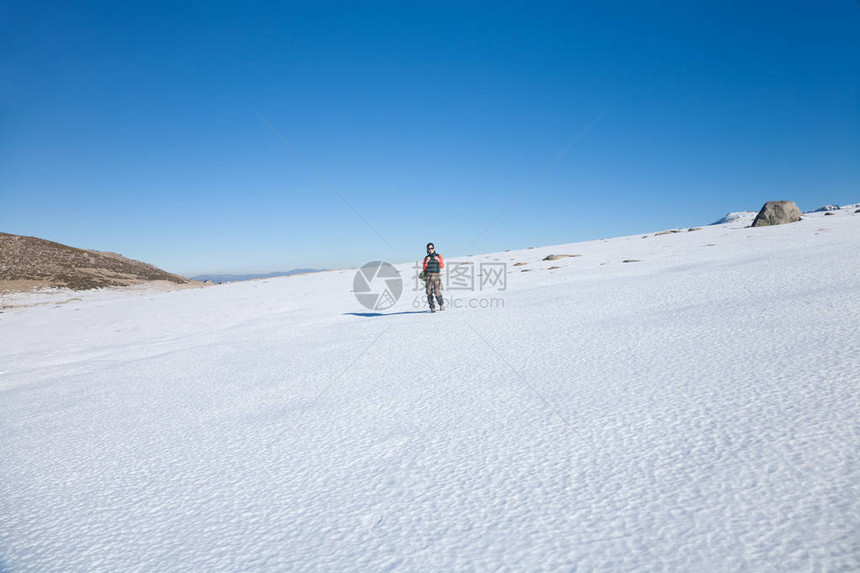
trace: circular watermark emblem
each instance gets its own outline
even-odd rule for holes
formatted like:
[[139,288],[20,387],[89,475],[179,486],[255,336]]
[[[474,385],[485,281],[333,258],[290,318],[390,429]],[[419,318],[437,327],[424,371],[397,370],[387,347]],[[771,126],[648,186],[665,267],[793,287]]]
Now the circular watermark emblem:
[[358,302],[368,309],[378,311],[387,309],[394,305],[402,294],[403,284],[400,274],[391,264],[383,261],[373,261],[365,264],[356,271],[353,283],[353,291]]

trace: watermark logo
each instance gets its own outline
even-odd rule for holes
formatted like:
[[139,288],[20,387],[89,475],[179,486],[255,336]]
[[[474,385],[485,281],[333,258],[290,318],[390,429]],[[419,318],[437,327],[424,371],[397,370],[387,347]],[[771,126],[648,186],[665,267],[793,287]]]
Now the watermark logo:
[[[503,297],[489,297],[485,296],[477,297],[468,297],[454,296],[449,294],[445,296],[445,304],[447,308],[462,309],[486,309],[505,308],[505,301]],[[429,303],[427,295],[416,295],[412,302],[413,308],[418,309],[427,307]]]
[[400,275],[396,268],[384,261],[373,261],[365,264],[356,271],[353,283],[353,291],[358,302],[368,309],[376,311],[386,310],[394,305],[401,296],[403,289],[403,283]]
[[[507,264],[503,262],[481,262],[477,264],[470,261],[459,262],[449,261],[439,275],[440,282],[444,285],[444,303],[446,308],[465,309],[479,309],[504,308],[505,300],[498,296],[492,297],[491,292],[499,293],[507,290]],[[422,291],[429,292],[423,270],[423,264],[419,261],[413,266],[413,291],[418,292]],[[429,305],[428,294],[415,295],[412,304],[413,308],[419,309]]]
[[[500,292],[507,290],[507,264],[503,262],[479,262],[477,270],[473,262],[449,262],[443,270],[445,287],[450,291],[486,292],[491,291]],[[413,291],[424,290],[424,281],[422,273],[423,267],[421,262],[416,262],[413,266]]]

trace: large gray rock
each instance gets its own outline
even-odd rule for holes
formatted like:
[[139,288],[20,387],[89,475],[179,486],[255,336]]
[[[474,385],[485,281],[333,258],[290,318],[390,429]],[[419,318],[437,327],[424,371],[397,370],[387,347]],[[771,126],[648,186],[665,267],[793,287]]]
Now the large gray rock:
[[800,221],[802,213],[793,201],[768,201],[762,208],[752,223],[752,227],[776,225]]

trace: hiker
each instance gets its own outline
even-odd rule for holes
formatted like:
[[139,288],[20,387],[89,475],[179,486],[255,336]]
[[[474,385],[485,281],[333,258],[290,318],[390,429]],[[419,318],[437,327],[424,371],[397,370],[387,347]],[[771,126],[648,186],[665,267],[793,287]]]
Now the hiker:
[[424,259],[422,274],[425,281],[425,290],[430,308],[431,312],[435,312],[434,294],[437,301],[438,301],[440,310],[444,310],[444,304],[441,292],[442,289],[440,277],[440,271],[444,266],[444,262],[442,256],[436,252],[433,243],[427,243],[427,254]]

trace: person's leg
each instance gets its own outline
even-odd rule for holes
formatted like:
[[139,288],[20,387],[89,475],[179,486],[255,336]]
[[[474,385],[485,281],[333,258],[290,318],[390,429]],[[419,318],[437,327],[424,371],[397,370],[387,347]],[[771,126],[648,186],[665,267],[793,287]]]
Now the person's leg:
[[436,275],[434,281],[434,288],[437,301],[440,307],[440,309],[444,308],[444,302],[442,296],[442,290],[441,279],[439,275]]
[[425,283],[425,289],[426,297],[428,301],[431,311],[435,310],[434,296],[433,295],[434,282],[431,275],[428,274]]

